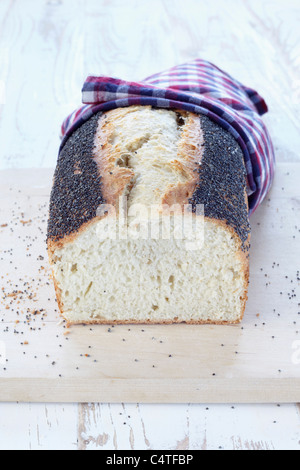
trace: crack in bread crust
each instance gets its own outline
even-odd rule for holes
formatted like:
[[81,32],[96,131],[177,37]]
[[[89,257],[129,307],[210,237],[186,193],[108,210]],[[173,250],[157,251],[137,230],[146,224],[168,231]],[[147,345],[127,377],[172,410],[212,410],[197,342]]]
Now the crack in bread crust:
[[[95,139],[95,158],[99,172],[102,176],[103,190],[103,195],[107,203],[117,207],[119,197],[125,195],[130,199],[130,203],[142,202],[142,194],[132,194],[138,182],[144,189],[144,194],[147,204],[187,204],[196,187],[198,177],[195,171],[196,164],[200,163],[201,159],[203,140],[199,116],[181,111],[158,110],[147,106],[133,106],[126,108],[120,108],[110,111],[101,117]],[[169,137],[165,133],[167,124],[172,128]]]

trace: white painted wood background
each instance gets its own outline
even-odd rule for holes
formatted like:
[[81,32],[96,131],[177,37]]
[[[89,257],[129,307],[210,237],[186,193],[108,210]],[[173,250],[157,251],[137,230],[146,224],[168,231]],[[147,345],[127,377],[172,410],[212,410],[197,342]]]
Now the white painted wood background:
[[[212,1],[192,0],[150,0],[0,0],[0,169],[23,167],[54,167],[59,143],[59,129],[62,119],[80,104],[80,89],[87,74],[104,74],[137,80],[156,72],[197,57],[212,61],[248,85],[258,89],[267,101],[270,111],[265,119],[273,138],[278,161],[299,162],[300,134],[299,108],[300,104],[300,5],[298,0],[216,0]],[[173,405],[119,404],[36,404],[0,403],[0,449],[185,449],[300,449],[300,407],[296,404],[248,405],[210,405],[193,404]]]

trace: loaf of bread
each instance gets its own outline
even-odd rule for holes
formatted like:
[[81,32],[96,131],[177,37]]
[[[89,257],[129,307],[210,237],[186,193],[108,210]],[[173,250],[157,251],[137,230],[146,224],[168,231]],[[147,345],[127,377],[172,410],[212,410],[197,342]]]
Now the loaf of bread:
[[148,106],[130,106],[96,114],[79,127],[66,141],[60,151],[51,194],[47,241],[58,304],[62,315],[69,324],[84,323],[208,323],[219,324],[240,322],[243,316],[247,297],[249,271],[249,247],[250,231],[246,190],[246,175],[242,151],[234,138],[225,130],[205,116],[179,110],[161,109]]

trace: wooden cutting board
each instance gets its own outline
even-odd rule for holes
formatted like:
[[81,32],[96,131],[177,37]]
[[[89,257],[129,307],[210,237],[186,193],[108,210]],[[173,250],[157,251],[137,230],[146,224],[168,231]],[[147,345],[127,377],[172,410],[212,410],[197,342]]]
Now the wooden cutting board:
[[48,204],[53,170],[9,170],[0,172],[0,259],[1,263],[0,370],[0,401],[52,402],[148,402],[163,403],[200,402],[204,403],[275,402],[300,402],[300,332],[299,259],[300,247],[299,194],[300,164],[278,164],[275,182],[268,198],[251,218],[252,231],[249,298],[244,319],[239,326],[175,325],[73,326],[68,330],[58,314],[48,263],[45,244]]

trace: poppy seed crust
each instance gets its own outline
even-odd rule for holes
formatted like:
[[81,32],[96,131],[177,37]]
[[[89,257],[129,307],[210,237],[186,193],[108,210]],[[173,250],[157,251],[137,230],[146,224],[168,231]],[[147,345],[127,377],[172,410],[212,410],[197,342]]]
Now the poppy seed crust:
[[247,250],[249,247],[247,243],[250,231],[250,226],[248,216],[248,211],[245,194],[246,188],[246,173],[242,151],[239,145],[232,135],[217,124],[205,116],[201,116],[200,121],[204,139],[204,146],[202,159],[198,169],[199,177],[198,183],[195,191],[189,202],[195,207],[196,204],[203,204],[205,216],[223,221],[234,229],[241,241],[243,251]]
[[50,205],[47,235],[47,240],[58,241],[66,236],[78,231],[82,225],[96,217],[96,212],[99,205],[104,203],[101,191],[101,177],[98,172],[97,165],[93,159],[94,139],[97,129],[98,122],[101,112],[92,117],[75,131],[65,143],[59,153],[57,165],[54,175],[54,181],[50,199]]

